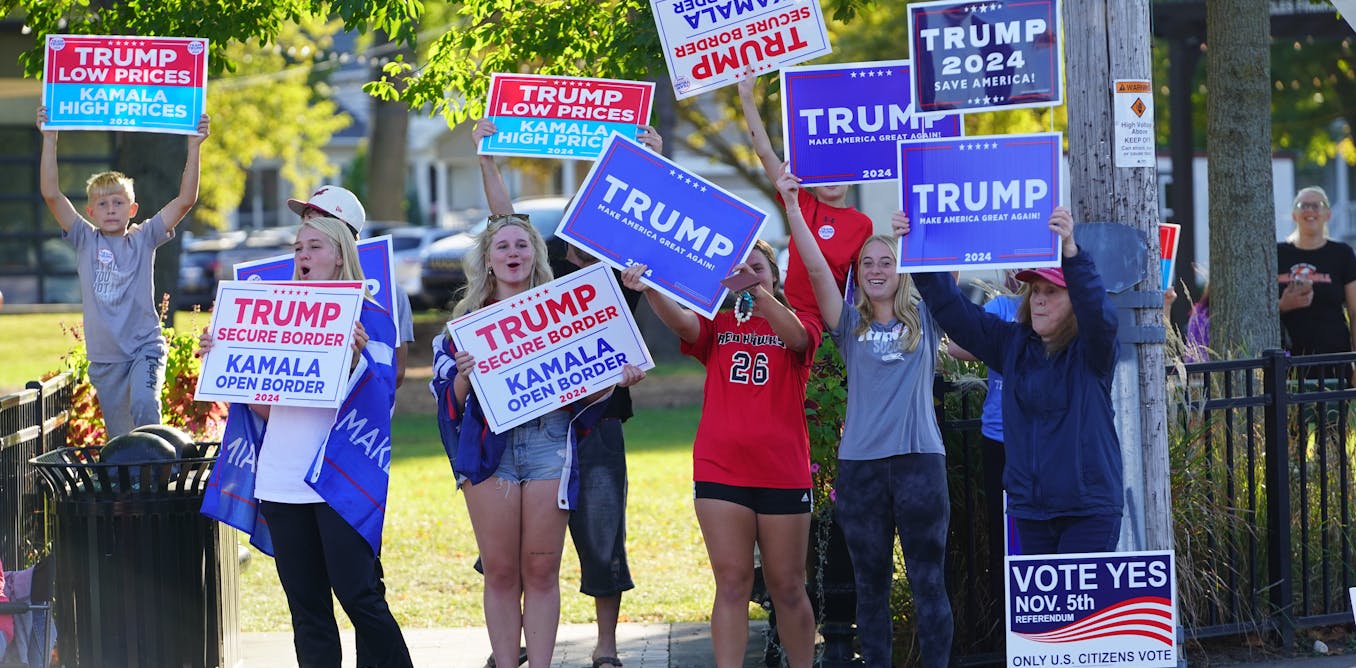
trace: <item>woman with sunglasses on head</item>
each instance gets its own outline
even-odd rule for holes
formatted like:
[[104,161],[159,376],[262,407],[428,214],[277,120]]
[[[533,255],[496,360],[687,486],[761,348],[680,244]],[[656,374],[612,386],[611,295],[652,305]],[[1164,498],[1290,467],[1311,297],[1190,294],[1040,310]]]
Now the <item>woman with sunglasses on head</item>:
[[[1279,309],[1288,351],[1295,355],[1346,352],[1356,349],[1356,331],[1348,326],[1348,318],[1356,315],[1356,257],[1351,246],[1328,237],[1328,226],[1331,216],[1330,203],[1322,187],[1310,186],[1300,190],[1294,200],[1292,214],[1296,229],[1285,240],[1277,244]],[[1344,385],[1352,380],[1350,364],[1300,368],[1307,377],[1322,380],[1335,380]]]
[[[1074,242],[1072,216],[1067,208],[1056,207],[1047,224],[1060,240],[1061,267],[1024,270],[1016,276],[1030,286],[1019,307],[1016,322],[1008,322],[963,298],[949,274],[932,272],[914,273],[914,280],[930,311],[956,343],[1004,377],[1002,406],[1005,459],[1003,483],[1008,495],[1008,515],[1014,518],[1022,554],[1058,554],[1114,551],[1119,540],[1124,501],[1123,465],[1110,394],[1116,364],[1118,319],[1092,259]],[[907,215],[898,211],[891,220],[896,236],[907,235],[910,225]]]
[[[467,352],[458,350],[446,331],[435,338],[432,389],[437,400],[440,435],[452,461],[456,483],[465,497],[484,572],[484,613],[495,665],[511,666],[519,663],[519,638],[525,639],[529,665],[551,666],[560,612],[559,568],[570,511],[577,502],[577,486],[569,483],[578,476],[578,444],[602,417],[610,386],[559,409],[497,435],[488,428],[482,407],[469,382],[477,360]],[[493,214],[465,259],[467,284],[453,311],[454,318],[513,297],[552,280],[545,242],[526,216],[513,213],[492,157],[481,161],[483,178]],[[630,364],[623,366],[623,387],[643,379],[644,372]]]

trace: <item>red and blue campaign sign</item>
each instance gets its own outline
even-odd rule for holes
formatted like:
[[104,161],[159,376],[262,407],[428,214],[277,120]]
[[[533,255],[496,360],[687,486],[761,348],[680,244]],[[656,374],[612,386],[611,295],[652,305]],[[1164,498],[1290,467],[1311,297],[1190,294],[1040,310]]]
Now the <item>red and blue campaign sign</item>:
[[1160,237],[1160,254],[1162,278],[1161,289],[1165,291],[1172,287],[1175,268],[1178,243],[1180,236],[1180,225],[1172,223],[1160,223],[1159,227]]
[[637,125],[647,123],[650,115],[654,83],[604,79],[494,73],[485,116],[497,125],[498,132],[481,140],[479,153],[496,155],[595,159],[609,136],[615,131],[629,137],[636,137]]
[[[357,241],[359,260],[365,276],[364,284],[373,299],[387,312],[391,314],[394,321],[399,323],[398,304],[394,297],[393,287],[395,283],[390,234]],[[234,280],[263,281],[293,281],[294,255],[286,254],[257,260],[238,263],[233,266]]]
[[491,431],[498,433],[568,405],[581,398],[613,385],[621,379],[625,363],[647,370],[655,366],[612,270],[603,264],[595,264],[463,316],[446,325],[457,349],[470,353],[477,362],[470,379]]
[[921,115],[916,112],[909,84],[909,60],[895,60],[785,68],[781,71],[784,147],[791,171],[801,178],[803,185],[848,184],[897,179],[897,142],[931,138],[955,137],[963,134],[959,115]]
[[1058,133],[999,135],[898,143],[901,208],[910,217],[911,231],[900,240],[899,267],[900,272],[1010,268],[1060,266],[1057,235],[1049,230],[1047,222],[1061,195],[1060,179],[1062,135]]
[[912,41],[913,91],[921,112],[982,111],[1062,105],[1063,97],[1061,78],[1062,44],[1059,0],[1007,0],[988,2],[944,0],[912,3],[908,8],[908,32]]
[[619,270],[638,262],[649,266],[644,282],[708,318],[714,317],[728,290],[719,282],[749,255],[768,215],[716,185],[655,154],[633,140],[614,134],[564,215],[556,234]]
[[1007,560],[1007,666],[1090,666],[1129,665],[1140,667],[1173,667],[1177,666],[1175,573],[1173,551],[1094,553],[1062,555],[1009,556]]
[[208,40],[196,38],[47,35],[44,71],[43,102],[49,112],[45,130],[128,130],[196,135],[199,117],[205,112],[208,50]]
[[819,0],[651,0],[651,6],[676,98],[683,99],[731,84],[745,76],[762,74],[819,57],[831,51],[826,27]]

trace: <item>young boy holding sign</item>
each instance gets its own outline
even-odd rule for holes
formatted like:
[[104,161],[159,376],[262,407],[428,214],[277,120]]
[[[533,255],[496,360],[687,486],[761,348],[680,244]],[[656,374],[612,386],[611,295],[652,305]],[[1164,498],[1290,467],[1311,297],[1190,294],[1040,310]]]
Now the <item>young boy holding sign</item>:
[[152,270],[156,248],[173,238],[178,224],[196,203],[199,183],[200,146],[210,133],[209,117],[203,113],[197,127],[198,134],[187,136],[188,152],[178,195],[149,220],[133,226],[129,223],[139,210],[131,178],[114,171],[97,173],[87,181],[87,219],[81,216],[60,188],[57,165],[57,132],[43,129],[47,122],[47,107],[38,108],[37,125],[44,137],[40,162],[40,192],[63,232],[63,238],[74,247],[81,287],[84,330],[91,381],[105,421],[107,437],[124,434],[141,425],[161,423],[160,400],[167,351],[153,295]]
[[[846,284],[847,275],[863,243],[873,234],[873,223],[869,217],[847,203],[848,185],[827,185],[814,188],[798,188],[797,200],[801,213],[814,235],[815,241],[830,266],[840,295]],[[753,96],[754,75],[750,73],[737,84],[741,105],[754,149],[759,158],[769,182],[775,187],[782,172],[783,159],[775,152]],[[818,306],[804,262],[794,237],[791,241],[785,281],[786,298],[794,309],[818,314]],[[784,203],[779,192],[779,205]]]

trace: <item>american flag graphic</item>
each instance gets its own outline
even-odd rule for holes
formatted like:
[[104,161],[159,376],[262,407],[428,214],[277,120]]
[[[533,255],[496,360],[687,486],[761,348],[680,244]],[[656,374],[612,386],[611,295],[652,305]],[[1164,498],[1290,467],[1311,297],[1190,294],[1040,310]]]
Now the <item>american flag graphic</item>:
[[1172,618],[1172,603],[1167,597],[1147,596],[1127,600],[1061,627],[1040,633],[1018,633],[1021,637],[1035,642],[1050,643],[1065,643],[1117,636],[1137,636],[1157,641],[1169,647],[1174,645],[1174,632]]

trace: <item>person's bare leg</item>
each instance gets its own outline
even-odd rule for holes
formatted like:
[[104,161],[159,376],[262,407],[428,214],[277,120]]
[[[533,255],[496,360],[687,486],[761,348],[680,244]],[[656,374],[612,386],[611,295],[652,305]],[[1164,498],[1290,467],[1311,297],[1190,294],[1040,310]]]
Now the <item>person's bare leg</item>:
[[560,594],[559,571],[569,513],[558,508],[556,498],[559,480],[534,480],[523,483],[522,498],[521,574],[523,591],[523,628],[530,666],[551,666],[560,614]]
[[597,631],[597,638],[591,657],[596,660],[600,657],[618,657],[616,634],[619,619],[622,595],[618,595],[595,597],[595,608]]
[[737,668],[743,665],[743,658],[747,648],[749,603],[754,576],[753,551],[756,532],[756,517],[751,509],[728,501],[702,498],[695,500],[696,513],[703,535],[716,584],[716,592],[712,610],[711,629],[714,657],[717,668]]
[[493,477],[477,485],[463,484],[463,490],[484,571],[484,591],[483,598],[484,616],[496,666],[517,666],[523,625],[520,544],[522,492],[518,484]]
[[757,531],[764,578],[777,615],[777,629],[789,668],[809,668],[813,661],[815,637],[815,624],[814,615],[806,589],[806,562],[810,520],[809,513],[788,515],[757,515]]

